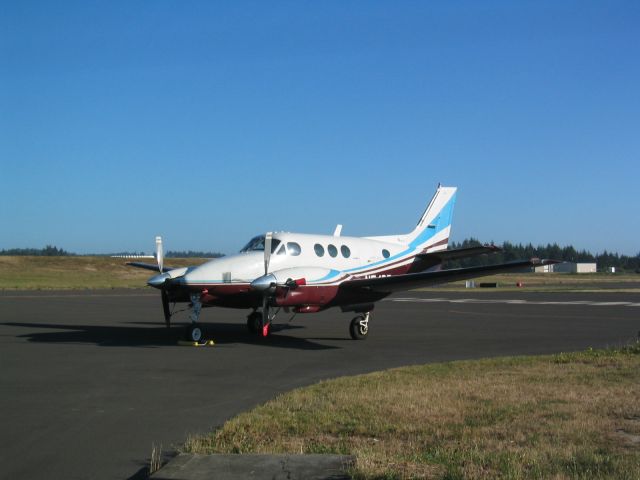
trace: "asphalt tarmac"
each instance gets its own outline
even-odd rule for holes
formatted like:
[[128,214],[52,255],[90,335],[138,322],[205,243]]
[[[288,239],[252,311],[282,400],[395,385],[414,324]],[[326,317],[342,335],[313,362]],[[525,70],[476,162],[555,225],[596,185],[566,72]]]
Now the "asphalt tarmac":
[[[514,292],[408,292],[379,303],[372,315],[368,340],[355,342],[348,337],[348,326],[352,315],[335,310],[312,315],[300,315],[279,329],[266,341],[249,337],[245,332],[245,310],[205,309],[201,317],[207,336],[217,343],[212,347],[183,347],[175,343],[182,333],[182,323],[168,330],[163,327],[159,294],[148,290],[69,293],[44,292],[0,293],[0,479],[89,479],[142,478],[154,443],[169,452],[190,434],[208,431],[231,417],[285,391],[324,379],[411,364],[506,355],[541,354],[615,345],[636,339],[640,328],[640,293],[563,294]],[[287,322],[286,314],[277,320]]]

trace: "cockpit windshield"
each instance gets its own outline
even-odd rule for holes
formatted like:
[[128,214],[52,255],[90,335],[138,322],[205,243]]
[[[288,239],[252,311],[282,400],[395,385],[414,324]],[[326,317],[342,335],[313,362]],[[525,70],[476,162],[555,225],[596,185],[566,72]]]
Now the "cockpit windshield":
[[[254,251],[264,251],[265,247],[265,235],[260,235],[252,238],[240,251],[240,253],[244,253]],[[272,239],[271,253],[274,253],[276,249],[280,244],[280,240],[276,239]]]

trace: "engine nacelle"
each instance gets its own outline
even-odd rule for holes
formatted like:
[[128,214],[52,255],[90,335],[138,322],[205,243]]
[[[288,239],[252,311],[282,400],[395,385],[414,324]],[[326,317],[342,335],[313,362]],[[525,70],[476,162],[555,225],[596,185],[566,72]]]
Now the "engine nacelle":
[[278,286],[275,293],[274,300],[278,306],[294,307],[301,313],[309,313],[321,310],[323,306],[329,303],[336,296],[338,289],[338,285],[314,285],[309,283],[327,278],[335,274],[335,270],[318,267],[294,267],[275,271],[270,274],[276,279]]
[[275,278],[278,285],[283,285],[290,279],[294,281],[304,279],[306,284],[323,279],[335,272],[335,270],[319,267],[294,267],[274,271],[270,273]]

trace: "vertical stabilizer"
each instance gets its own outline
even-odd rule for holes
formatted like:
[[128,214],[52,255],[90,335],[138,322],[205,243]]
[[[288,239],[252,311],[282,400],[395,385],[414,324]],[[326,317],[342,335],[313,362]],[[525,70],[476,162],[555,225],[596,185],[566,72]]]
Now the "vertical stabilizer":
[[443,250],[447,248],[450,233],[457,188],[439,186],[434,196],[423,214],[414,230],[403,239],[412,247],[424,251],[434,251]]

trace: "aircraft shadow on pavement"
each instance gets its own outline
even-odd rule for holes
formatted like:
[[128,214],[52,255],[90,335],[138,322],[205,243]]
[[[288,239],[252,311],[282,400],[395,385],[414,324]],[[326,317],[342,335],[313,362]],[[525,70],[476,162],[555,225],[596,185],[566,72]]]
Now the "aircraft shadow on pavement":
[[[15,336],[26,339],[30,342],[43,343],[91,343],[104,347],[129,347],[158,348],[176,346],[179,340],[184,338],[183,326],[177,325],[169,329],[163,326],[155,328],[130,326],[70,325],[46,323],[4,322],[3,325],[33,329],[49,329],[53,331],[27,333]],[[213,340],[217,345],[238,344],[251,344],[279,348],[285,348],[305,350],[322,350],[340,348],[334,346],[317,343],[304,338],[300,338],[283,334],[288,330],[293,330],[305,327],[286,325],[273,325],[273,334],[265,339],[250,335],[243,324],[225,323],[201,324],[204,334],[204,338]]]

